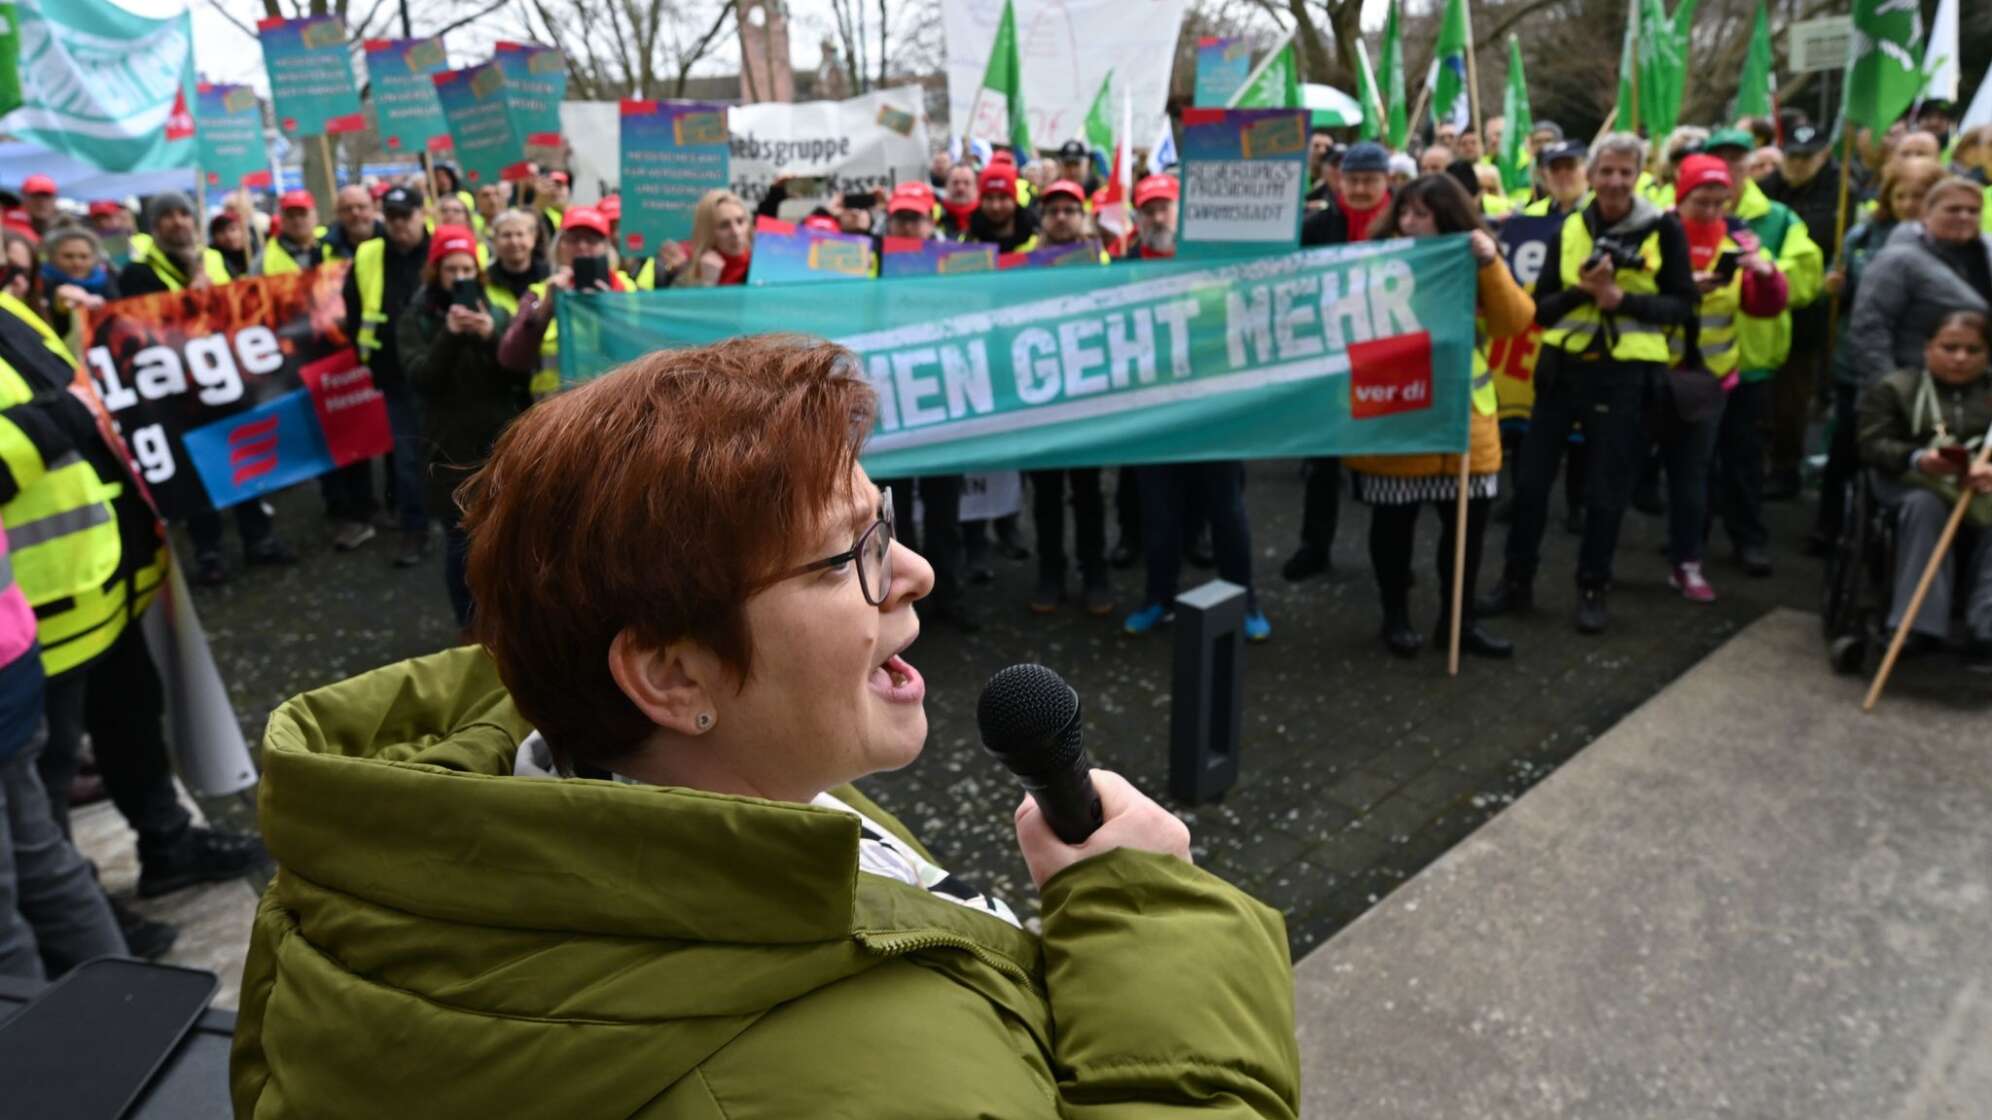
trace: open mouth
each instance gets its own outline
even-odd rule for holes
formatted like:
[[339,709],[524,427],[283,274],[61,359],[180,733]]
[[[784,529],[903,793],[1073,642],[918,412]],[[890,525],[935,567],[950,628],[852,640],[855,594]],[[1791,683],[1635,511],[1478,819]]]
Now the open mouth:
[[874,692],[894,703],[915,703],[924,698],[924,679],[901,655],[911,640],[874,668],[867,681]]

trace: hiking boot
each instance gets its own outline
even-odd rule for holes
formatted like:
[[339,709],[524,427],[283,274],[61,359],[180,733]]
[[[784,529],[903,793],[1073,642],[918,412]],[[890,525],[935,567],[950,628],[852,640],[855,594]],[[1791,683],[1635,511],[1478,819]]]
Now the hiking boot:
[[1681,592],[1685,599],[1698,603],[1712,603],[1716,601],[1716,594],[1705,578],[1700,561],[1687,561],[1673,567],[1669,574],[1668,583],[1670,587]]
[[1303,546],[1292,555],[1282,568],[1282,577],[1289,582],[1300,582],[1313,576],[1327,572],[1330,567],[1329,557],[1324,550],[1310,546]]
[[262,843],[253,836],[194,826],[168,851],[148,858],[142,853],[137,893],[140,898],[152,898],[201,883],[237,878],[262,865],[268,858]]
[[1506,575],[1486,594],[1476,598],[1474,608],[1476,616],[1491,617],[1507,614],[1511,615],[1530,611],[1534,607],[1532,579]]
[[1603,588],[1587,588],[1581,590],[1574,618],[1575,628],[1581,633],[1591,635],[1602,633],[1606,629],[1609,619],[1606,602],[1606,594]]
[[357,549],[376,536],[376,529],[367,521],[346,521],[339,524],[333,536],[333,546],[336,551],[349,552]]
[[1083,594],[1083,606],[1087,614],[1099,617],[1104,617],[1112,614],[1117,604],[1111,588],[1104,583],[1089,583]]

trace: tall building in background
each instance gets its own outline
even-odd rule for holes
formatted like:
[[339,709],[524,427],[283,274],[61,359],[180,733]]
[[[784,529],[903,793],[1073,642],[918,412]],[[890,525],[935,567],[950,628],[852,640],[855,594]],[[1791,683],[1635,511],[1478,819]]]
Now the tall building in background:
[[781,0],[737,0],[741,53],[741,98],[743,103],[774,102],[793,102],[795,94],[785,8]]

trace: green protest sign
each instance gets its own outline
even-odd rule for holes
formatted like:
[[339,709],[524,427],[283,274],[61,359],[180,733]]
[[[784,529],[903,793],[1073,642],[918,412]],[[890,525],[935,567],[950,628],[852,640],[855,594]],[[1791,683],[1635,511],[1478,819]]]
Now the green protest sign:
[[1333,454],[1454,452],[1466,447],[1477,277],[1463,235],[1359,244],[1244,259],[1148,262],[1103,269],[1049,269],[884,280],[862,284],[672,290],[559,298],[557,306],[563,380],[582,381],[654,350],[776,330],[821,335],[853,349],[879,395],[880,415],[864,459],[880,477],[1036,468]]

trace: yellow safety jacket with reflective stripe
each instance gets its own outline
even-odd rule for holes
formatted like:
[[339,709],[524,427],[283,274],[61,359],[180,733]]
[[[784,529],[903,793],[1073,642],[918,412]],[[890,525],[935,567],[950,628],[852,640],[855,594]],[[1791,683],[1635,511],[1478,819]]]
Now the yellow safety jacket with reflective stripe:
[[[1700,295],[1698,315],[1698,344],[1702,360],[1709,372],[1721,379],[1737,370],[1741,354],[1739,334],[1744,317],[1741,310],[1743,271],[1739,266],[1728,285]],[[1685,329],[1671,327],[1667,332],[1672,364],[1679,366],[1685,358]],[[1724,252],[1741,252],[1732,231],[1724,237],[1717,250],[1718,256]]]
[[1492,370],[1487,358],[1490,340],[1486,337],[1484,319],[1476,313],[1475,324],[1475,341],[1472,358],[1471,400],[1474,411],[1481,416],[1494,416],[1498,408],[1498,399]]
[[1768,199],[1754,181],[1746,179],[1734,209],[1734,216],[1747,224],[1762,242],[1765,252],[1786,278],[1789,296],[1787,308],[1772,318],[1743,317],[1740,327],[1740,365],[1746,380],[1764,380],[1789,357],[1792,337],[1791,310],[1811,305],[1823,291],[1824,266],[1823,251],[1811,238],[1803,221],[1787,207]]
[[[529,381],[529,389],[534,400],[538,400],[557,392],[560,385],[558,342],[558,320],[556,315],[549,319],[540,349],[540,366]],[[612,269],[609,278],[613,290],[620,292],[632,290],[632,286],[619,270]],[[550,299],[550,280],[542,280],[531,285],[528,290],[540,300]]]
[[358,356],[363,364],[382,346],[378,331],[389,321],[383,306],[385,297],[384,238],[373,238],[358,245],[353,258],[352,273],[361,302],[361,321],[355,334]]
[[[1669,345],[1662,327],[1602,311],[1594,301],[1579,304],[1543,332],[1541,345],[1575,353],[1585,353],[1602,330],[1610,341],[1609,354],[1614,360],[1665,363],[1669,360]],[[1565,290],[1579,287],[1581,266],[1593,251],[1594,243],[1584,219],[1585,211],[1579,210],[1566,217],[1560,232],[1559,276]],[[1657,225],[1645,238],[1638,249],[1647,266],[1637,270],[1618,269],[1615,278],[1618,287],[1627,294],[1647,295],[1658,294],[1657,277],[1663,259]]]
[[[144,264],[152,270],[169,291],[177,292],[185,289],[190,281],[183,269],[158,248],[156,241],[147,234],[134,234],[129,241],[131,260]],[[229,275],[225,260],[219,251],[212,248],[204,248],[202,252],[202,269],[211,284],[220,285],[230,283],[233,278]]]
[[[0,509],[0,520],[6,527],[14,579],[35,611],[44,670],[50,677],[93,660],[117,639],[127,622],[150,603],[165,569],[163,548],[130,580],[119,577],[123,543],[112,502],[123,492],[122,480],[104,480],[93,463],[74,450],[47,462],[24,431],[0,415],[0,469],[8,473],[19,492]],[[33,311],[11,296],[0,292],[0,313],[11,314],[33,327],[51,352],[67,365],[75,364],[64,344]],[[0,409],[31,401],[35,388],[11,363],[0,357]]]
[[[1542,217],[1557,214],[1556,201],[1553,196],[1547,196],[1527,203],[1519,212],[1524,216]],[[1587,190],[1578,203],[1573,212],[1577,212],[1590,205],[1594,197],[1593,193]]]
[[493,307],[503,309],[511,315],[517,315],[519,300],[509,289],[497,284],[487,283],[484,287],[485,296]]
[[[261,275],[269,276],[295,273],[303,271],[295,258],[286,250],[278,237],[272,236],[265,241],[262,256]],[[333,260],[330,247],[324,243],[325,227],[319,226],[314,235],[314,244],[324,246],[324,260]]]

